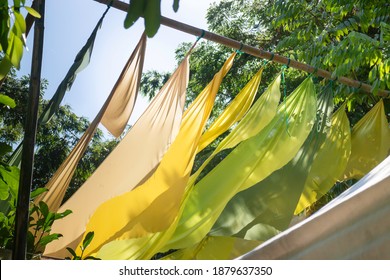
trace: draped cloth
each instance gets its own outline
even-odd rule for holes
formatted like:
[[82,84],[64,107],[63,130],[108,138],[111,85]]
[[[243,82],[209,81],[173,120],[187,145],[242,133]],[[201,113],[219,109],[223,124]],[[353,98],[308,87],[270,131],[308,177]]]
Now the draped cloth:
[[298,214],[321,198],[323,196],[333,187],[337,180],[343,173],[345,169],[351,153],[351,137],[350,124],[347,116],[345,112],[346,102],[333,114],[331,121],[331,126],[325,141],[318,152],[316,159],[311,168],[294,214]]
[[228,129],[235,123],[241,120],[243,116],[247,113],[253,102],[257,92],[261,79],[263,68],[261,68],[247,84],[237,95],[229,105],[225,109],[221,114],[211,125],[208,129],[202,136],[199,142],[198,149],[198,153],[211,143],[220,135]]
[[67,255],[66,247],[74,247],[78,244],[84,233],[88,221],[99,205],[109,199],[122,194],[136,187],[143,179],[148,177],[157,166],[178,132],[182,118],[185,99],[185,93],[189,76],[189,56],[187,55],[177,69],[155,97],[142,115],[122,140],[84,184],[79,188],[77,192],[60,207],[59,212],[70,208],[74,213],[63,219],[55,221],[52,228],[52,232],[61,232],[64,236],[59,240],[51,243],[46,247],[45,255],[63,258]]
[[386,159],[350,188],[323,207],[307,219],[297,224],[271,239],[265,242],[255,249],[239,258],[249,260],[261,259],[268,260],[272,259],[315,260],[350,260],[354,259],[367,260],[390,260],[390,254],[390,187],[390,156]]
[[[43,200],[48,206],[50,211],[57,212],[60,206],[77,166],[89,144],[101,120],[108,112],[117,111],[119,116],[117,117],[127,121],[133,109],[136,98],[143,65],[146,43],[146,36],[144,33],[127,63],[114,87],[106,101],[97,115],[71,152],[46,185],[48,191],[35,199],[33,203],[37,204]],[[119,129],[114,122],[109,124],[111,128]],[[120,110],[127,107],[126,111]]]
[[[104,18],[109,9],[109,6],[103,14],[99,20],[84,46],[81,49],[76,56],[74,61],[63,80],[62,80],[53,96],[39,117],[38,121],[38,125],[41,125],[47,123],[57,111],[61,103],[66,92],[70,90],[77,76],[77,74],[87,67],[90,61],[97,33],[101,26]],[[22,152],[23,143],[21,142],[8,161],[8,164],[17,166],[20,164]]]
[[[249,110],[245,116],[242,119],[232,130],[219,144],[213,152],[202,164],[194,174],[192,174],[189,180],[188,187],[193,185],[198,177],[207,165],[219,152],[229,148],[233,148],[242,141],[255,135],[260,131],[272,120],[275,115],[280,97],[280,75],[278,75],[276,79],[269,85],[267,89]],[[262,70],[262,68],[251,80],[243,90],[249,92],[247,88],[252,90],[257,86],[260,81]]]
[[354,178],[356,179],[360,179],[389,155],[390,149],[390,128],[385,114],[383,100],[381,99],[366,115],[355,124],[352,130],[352,152],[342,179],[346,180]]
[[146,43],[146,36],[144,33],[136,48],[127,62],[123,70],[112,91],[113,96],[108,107],[107,107],[101,121],[110,133],[116,137],[120,136],[124,130],[127,124],[133,110],[139,88],[142,73]]
[[314,85],[310,79],[306,79],[280,106],[275,117],[264,129],[254,136],[242,142],[222,161],[190,190],[183,203],[180,212],[180,217],[175,230],[171,238],[163,248],[165,250],[190,247],[201,241],[209,231],[230,199],[237,193],[250,187],[267,177],[274,171],[280,168],[290,161],[296,154],[308,135],[313,125],[316,109],[316,99]]
[[230,200],[214,225],[210,233],[212,235],[234,236],[247,239],[263,241],[268,239],[278,232],[287,228],[291,221],[296,206],[303,189],[312,165],[315,160],[319,150],[325,139],[330,126],[330,120],[333,108],[332,100],[333,96],[327,92],[322,92],[319,97],[316,121],[308,137],[298,152],[290,162],[263,180],[251,187],[243,191],[238,193]]
[[[117,248],[115,243],[108,243],[112,241],[123,240],[146,236],[151,233],[161,232],[169,227],[176,218],[179,207],[193,164],[200,138],[213,107],[215,98],[223,78],[231,68],[236,53],[233,53],[224,64],[222,68],[188,108],[185,113],[177,136],[167,152],[162,159],[160,164],[153,174],[142,184],[135,189],[113,198],[100,205],[92,216],[87,225],[86,232],[95,231],[95,236],[90,245],[85,252],[86,255],[97,252],[103,245],[108,244],[111,255],[106,254],[104,258],[117,259],[129,258],[132,248]],[[123,251],[127,253],[127,257],[122,255]]]
[[206,236],[201,242],[189,248],[178,250],[166,256],[161,259],[168,260],[230,260],[238,257],[248,252],[261,244],[260,241],[251,240],[247,240],[235,237],[221,236]]

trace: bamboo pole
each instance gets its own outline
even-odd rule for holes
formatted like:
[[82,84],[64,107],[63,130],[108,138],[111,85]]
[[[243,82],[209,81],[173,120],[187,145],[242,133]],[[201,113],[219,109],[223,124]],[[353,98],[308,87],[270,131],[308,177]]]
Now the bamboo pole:
[[29,91],[29,98],[25,124],[25,129],[20,177],[18,197],[15,224],[15,232],[13,254],[13,259],[23,260],[26,259],[27,240],[27,236],[29,220],[29,212],[30,194],[32,182],[33,168],[35,141],[36,137],[37,121],[39,101],[41,71],[43,50],[44,28],[44,22],[45,0],[37,0],[37,9],[41,16],[41,18],[35,21],[33,50]]
[[[310,73],[331,80],[336,80],[340,83],[359,89],[368,93],[372,93],[372,86],[365,83],[345,77],[339,77],[335,79],[332,78],[332,73],[322,69],[318,69],[310,65],[296,61],[274,53],[266,51],[262,49],[247,45],[233,39],[229,38],[207,31],[200,29],[184,23],[161,16],[161,24],[174,29],[196,36],[201,36],[205,39],[230,47],[235,49],[239,49],[244,52],[251,55],[276,62],[282,64],[288,65],[290,67]],[[93,1],[108,5],[112,1],[111,6],[117,9],[124,11],[128,11],[129,4],[116,0],[113,1],[109,0],[95,0]],[[386,97],[390,97],[390,91],[379,89],[377,93],[378,96]]]

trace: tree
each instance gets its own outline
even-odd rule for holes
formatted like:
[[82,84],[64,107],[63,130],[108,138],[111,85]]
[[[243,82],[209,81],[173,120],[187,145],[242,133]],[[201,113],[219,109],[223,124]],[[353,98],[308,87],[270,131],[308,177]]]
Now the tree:
[[[257,30],[257,37],[253,44],[320,68],[326,69],[333,72],[333,77],[345,76],[365,82],[373,84],[375,91],[379,88],[390,89],[390,68],[388,40],[390,19],[389,14],[390,7],[387,1],[336,1],[332,0],[320,1],[304,1],[252,0],[244,1],[245,5],[240,5],[235,1],[224,1],[211,7],[208,13],[208,21],[213,31],[235,38],[237,30],[242,31],[249,29],[248,23]],[[334,91],[338,97],[344,99],[354,90],[338,83]],[[373,102],[368,99],[370,95],[353,95],[356,103]],[[245,23],[235,20],[246,14]]]
[[[384,0],[369,1],[301,0],[296,1],[268,0],[247,0],[243,1],[223,0],[211,5],[207,13],[209,31],[252,45],[332,72],[335,79],[340,76],[344,76],[374,85],[374,91],[371,95],[335,82],[333,84],[334,101],[336,105],[348,99],[348,117],[353,126],[380,98],[375,93],[378,88],[390,90],[390,53],[389,44],[390,4]],[[224,60],[232,50],[223,46],[208,42],[201,42],[191,55],[190,65],[191,69],[189,86],[187,93],[187,103],[191,102],[205,85],[210,81]],[[239,91],[259,68],[263,62],[259,59],[242,53],[237,58],[229,74],[222,83],[211,119],[213,119]],[[286,92],[287,96],[306,77],[307,73],[289,68],[286,72]],[[268,83],[281,69],[281,65],[270,63],[264,73],[259,93],[263,92]],[[157,72],[152,75],[145,75],[142,82],[143,92],[150,97],[156,90],[150,87],[149,80],[160,77]],[[213,149],[219,140],[214,143],[197,156],[194,166],[195,170]],[[178,62],[182,59],[191,44],[181,44],[176,51]],[[219,155],[219,159],[210,164],[207,169],[211,170],[228,152]],[[329,81],[317,79],[318,91]],[[386,113],[390,114],[390,101],[385,99]],[[345,187],[338,185],[333,195]],[[149,89],[144,85],[149,84]]]
[[[89,122],[86,118],[76,116],[68,105],[63,105],[52,119],[46,125],[39,126],[37,134],[35,161],[33,184],[33,188],[44,187],[47,182],[65,159],[78,140],[89,126]],[[4,93],[16,101],[16,107],[12,109],[4,106],[0,110],[0,142],[14,147],[23,139],[23,126],[25,119],[25,112],[27,104],[29,77],[25,76],[20,78],[11,75],[3,85],[2,89]],[[87,150],[85,156],[80,163],[72,180],[66,197],[69,197],[92,173],[109,152],[116,146],[118,140],[105,140],[102,131],[98,129],[91,144]],[[47,102],[47,101],[40,98],[40,113]],[[47,82],[42,82],[41,96],[43,96]],[[5,160],[10,154],[10,149],[4,156]]]

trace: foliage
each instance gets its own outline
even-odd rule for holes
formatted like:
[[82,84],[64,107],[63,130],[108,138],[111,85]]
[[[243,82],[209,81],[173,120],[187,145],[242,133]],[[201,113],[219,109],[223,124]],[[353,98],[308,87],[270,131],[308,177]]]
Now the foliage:
[[[29,230],[27,234],[27,257],[31,259],[34,255],[42,253],[45,246],[51,242],[61,237],[63,235],[56,233],[50,233],[51,227],[55,220],[63,218],[71,213],[71,211],[67,210],[62,213],[56,213],[50,212],[46,203],[41,201],[38,205],[34,205],[32,201],[46,190],[42,188],[39,188],[31,193],[30,215],[29,222]],[[18,193],[19,177],[19,169],[16,167],[8,166],[1,162],[0,169],[0,173],[1,177],[0,182],[1,191],[0,204],[0,247],[8,249],[12,249],[13,245],[15,225],[16,205]]]
[[[45,185],[72,149],[89,125],[89,121],[85,118],[76,116],[68,105],[60,106],[58,113],[45,125],[39,127],[37,134],[33,184],[33,188],[44,187]],[[3,85],[2,89],[5,94],[16,101],[17,105],[15,108],[11,109],[7,107],[0,107],[0,143],[14,147],[23,139],[23,127],[25,119],[25,112],[27,107],[28,95],[29,77],[25,76],[20,78],[16,78],[11,74]],[[68,189],[65,199],[75,192],[80,185],[87,179],[111,150],[115,147],[118,142],[117,140],[104,140],[102,131],[98,130],[93,139],[78,167]],[[5,162],[10,155],[10,148],[6,153],[0,154]],[[40,101],[40,113],[47,102],[41,98]],[[41,96],[43,96],[47,83],[43,81],[41,91]]]
[[76,260],[99,260],[101,259],[92,256],[88,256],[84,258],[83,257],[84,252],[86,249],[90,244],[94,236],[94,232],[92,231],[93,232],[88,232],[83,241],[81,247],[80,245],[81,252],[80,256],[76,254],[76,252],[71,248],[67,247],[66,249],[71,253],[72,257],[72,258],[67,257],[66,259],[71,260],[69,259]]
[[26,24],[25,19],[21,13],[21,8],[23,8],[31,15],[37,18],[40,18],[40,14],[31,7],[25,6],[25,0],[13,0],[13,5],[11,6],[10,0],[0,0],[0,52],[4,55],[0,63],[0,80],[2,80],[7,74],[11,68],[13,66],[19,69],[25,43]]
[[154,70],[152,70],[142,74],[141,81],[141,85],[140,89],[142,94],[148,98],[150,100],[154,97],[169,78],[171,74],[167,72],[160,73]]
[[[131,27],[140,17],[144,17],[145,21],[145,31],[148,37],[153,37],[157,32],[160,26],[161,16],[161,0],[130,0],[130,2],[127,13],[124,23],[125,28]],[[173,0],[173,11],[177,12],[179,5],[179,0]]]
[[[58,233],[51,233],[51,227],[55,220],[61,219],[72,213],[72,210],[67,210],[61,213],[50,212],[48,207],[46,203],[41,200],[38,205],[32,204],[30,208],[30,220],[29,229],[27,237],[27,251],[34,254],[38,254],[42,253],[46,245],[55,240],[57,240],[63,235]],[[32,200],[36,197],[41,193],[46,190],[40,188],[31,193]]]

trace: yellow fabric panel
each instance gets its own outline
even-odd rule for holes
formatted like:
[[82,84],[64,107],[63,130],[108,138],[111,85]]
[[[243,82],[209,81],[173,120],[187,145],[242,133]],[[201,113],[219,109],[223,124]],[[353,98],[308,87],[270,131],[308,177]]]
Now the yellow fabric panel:
[[261,242],[257,241],[241,239],[241,238],[221,236],[206,236],[200,243],[192,247],[179,250],[162,258],[164,260],[231,260],[240,256],[252,250],[261,244]]
[[[243,191],[238,193],[230,200],[217,220],[209,234],[214,235],[234,236],[247,239],[264,241],[271,237],[275,231],[271,229],[284,230],[289,226],[296,206],[305,184],[308,175],[320,147],[325,140],[330,124],[330,120],[333,109],[333,96],[326,91],[321,93],[318,99],[317,115],[315,123],[308,137],[296,155],[284,166],[253,186]],[[254,226],[257,230],[253,230]]]
[[346,180],[354,178],[357,179],[361,178],[386,158],[390,150],[390,131],[384,109],[383,100],[381,100],[352,128],[352,150],[351,155],[342,179]]
[[50,243],[46,246],[45,255],[59,258],[63,258],[68,255],[65,247],[74,247],[80,242],[89,219],[98,206],[109,199],[122,194],[132,189],[150,176],[160,162],[166,151],[177,135],[182,119],[185,100],[185,96],[189,75],[189,56],[187,55],[168,81],[164,85],[151,102],[143,114],[120,142],[85,183],[58,209],[62,212],[69,208],[74,212],[63,219],[55,221],[52,227],[52,232],[59,232],[64,235],[60,239]]
[[217,153],[225,149],[233,148],[241,142],[255,135],[259,132],[272,120],[276,113],[278,104],[280,99],[280,75],[278,75],[274,81],[270,84],[266,90],[250,109],[242,119],[232,130],[219,144],[213,152],[202,164],[194,174],[192,174],[189,180],[188,187],[193,185],[200,174],[207,165],[214,157]]
[[198,149],[198,153],[215,140],[217,137],[230,128],[230,126],[242,119],[251,106],[253,102],[257,92],[261,79],[263,68],[261,68],[233,100],[226,108],[222,113],[212,124],[202,136],[199,142]]
[[[69,155],[54,174],[45,187],[49,190],[35,199],[34,203],[37,204],[43,200],[48,206],[50,211],[57,212],[60,206],[77,166],[89,144],[99,124],[106,114],[118,109],[118,101],[120,100],[120,106],[127,108],[126,116],[121,112],[119,118],[126,118],[126,123],[131,113],[138,93],[138,88],[141,76],[145,50],[146,40],[145,34],[143,34],[135,49],[131,55],[127,64],[113,89],[99,112],[86,131],[80,139]],[[110,127],[116,126],[115,120],[111,120],[115,122],[110,123]],[[135,76],[132,72],[136,72]]]
[[346,167],[351,151],[351,139],[350,124],[345,111],[346,104],[343,104],[333,115],[332,117],[330,130],[325,141],[321,147],[309,173],[306,183],[294,214],[298,214],[318,200],[330,190],[343,173]]
[[132,54],[126,64],[112,91],[114,96],[105,112],[101,121],[110,133],[116,137],[120,136],[124,130],[127,124],[134,107],[139,87],[143,67],[146,44],[146,35],[144,33]]
[[218,165],[191,189],[183,202],[179,221],[175,233],[163,250],[176,249],[189,247],[201,241],[209,231],[228,202],[236,193],[245,189],[266,178],[269,174],[285,165],[296,154],[308,135],[313,125],[316,111],[316,99],[314,85],[310,79],[306,79],[279,107],[275,118],[258,134],[242,142]]
[[177,136],[156,170],[148,180],[135,189],[105,202],[99,206],[87,224],[86,232],[95,231],[95,236],[90,245],[85,252],[86,255],[97,252],[103,245],[111,241],[116,240],[135,238],[146,236],[151,233],[160,232],[168,228],[176,218],[180,203],[191,171],[199,140],[212,109],[216,95],[223,78],[231,68],[236,53],[233,53],[225,63],[221,70],[217,73],[209,84],[189,107],[184,116]]

